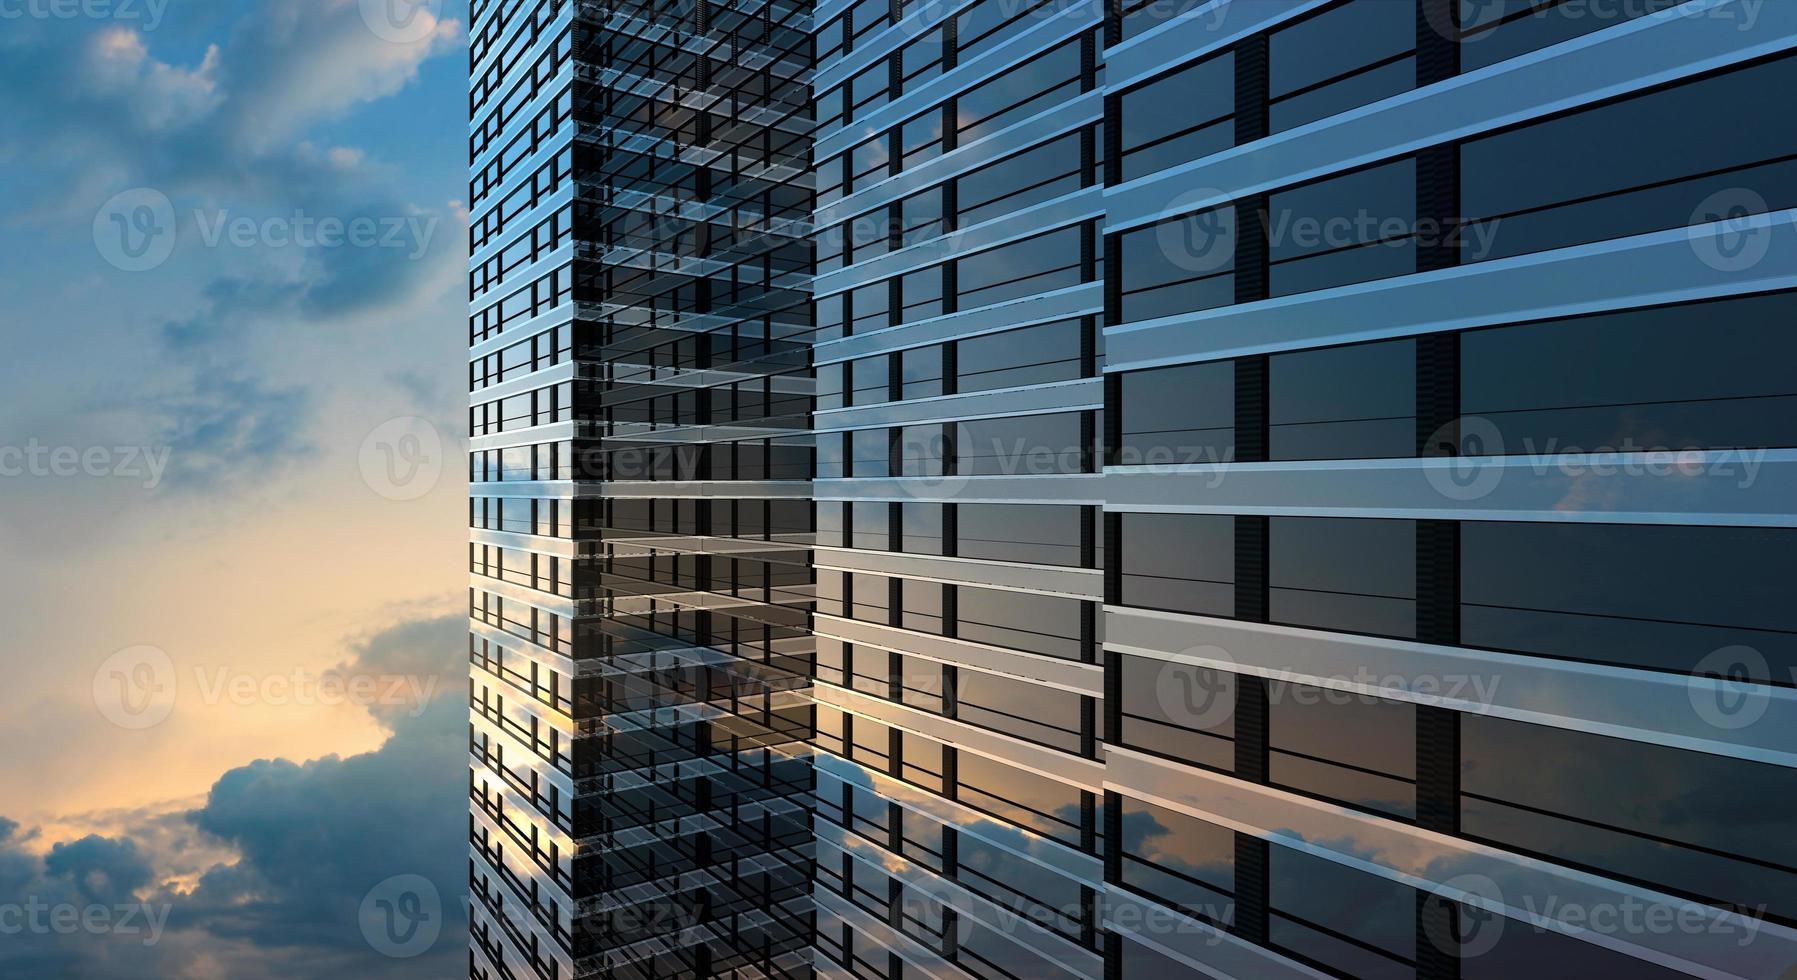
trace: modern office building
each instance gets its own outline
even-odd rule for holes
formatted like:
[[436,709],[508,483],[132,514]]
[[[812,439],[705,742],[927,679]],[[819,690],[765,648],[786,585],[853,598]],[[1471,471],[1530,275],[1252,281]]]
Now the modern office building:
[[1478,980],[1693,976],[1783,980],[1797,967],[1797,188],[1797,132],[1777,100],[1797,83],[1797,5],[1747,0],[823,0],[814,4],[476,4],[474,15],[474,921],[473,976],[1057,980],[1324,977]]
[[811,576],[810,155],[808,11],[788,0],[735,8],[490,0],[472,9],[471,362],[471,976],[485,977],[809,976],[810,957],[809,701]]

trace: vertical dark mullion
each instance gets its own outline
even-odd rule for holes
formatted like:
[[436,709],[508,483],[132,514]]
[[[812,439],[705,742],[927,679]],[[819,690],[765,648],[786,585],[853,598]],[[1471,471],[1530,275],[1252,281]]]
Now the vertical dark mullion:
[[1103,135],[1104,139],[1103,158],[1105,163],[1103,181],[1106,186],[1119,183],[1122,173],[1121,161],[1122,149],[1121,96],[1115,93],[1104,96]]
[[1103,464],[1100,454],[1101,441],[1098,429],[1098,412],[1087,410],[1079,413],[1080,436],[1080,473],[1099,473]]
[[[1238,42],[1235,48],[1235,100],[1234,133],[1236,145],[1243,145],[1269,135],[1269,40],[1264,32]],[[1266,299],[1269,291],[1267,195],[1261,194],[1238,201],[1235,206],[1236,252],[1234,265],[1235,300],[1238,304]]]
[[1239,304],[1256,302],[1270,297],[1269,195],[1261,194],[1238,200],[1234,205],[1235,238],[1234,273],[1234,302]]
[[1121,870],[1122,848],[1120,844],[1122,837],[1122,816],[1121,797],[1117,792],[1107,790],[1105,794],[1104,813],[1106,847],[1103,859],[1104,879],[1107,884],[1121,885],[1123,881]]
[[1417,229],[1432,229],[1429,236],[1419,235],[1416,253],[1417,271],[1424,272],[1455,267],[1463,262],[1466,236],[1462,218],[1459,144],[1452,143],[1425,148],[1416,154],[1415,216]]
[[1415,67],[1415,85],[1419,88],[1455,77],[1460,71],[1459,19],[1458,14],[1459,0],[1417,0]]
[[1103,738],[1108,743],[1119,744],[1122,724],[1122,653],[1107,649],[1104,653],[1104,713]]
[[1097,168],[1098,151],[1095,127],[1087,126],[1081,129],[1080,164],[1081,187],[1090,187],[1100,182]]
[[[1460,833],[1460,718],[1456,710],[1421,704],[1415,710],[1416,808],[1418,826],[1441,833]],[[1460,527],[1458,521],[1422,520],[1416,526],[1417,638],[1420,642],[1452,646],[1460,642]],[[1460,346],[1458,333],[1435,333],[1416,339],[1416,436],[1419,457],[1453,456],[1460,452]],[[1459,905],[1425,890],[1416,892],[1416,974],[1419,980],[1459,980]],[[1433,161],[1429,150],[1418,161],[1418,216],[1451,220],[1458,210],[1457,154]],[[1437,180],[1443,167],[1454,170],[1450,180]],[[1457,255],[1441,256],[1446,266],[1455,263]],[[1425,7],[1437,0],[1419,0]],[[1422,54],[1419,36],[1419,73]]]
[[1103,322],[1105,326],[1115,326],[1121,323],[1122,282],[1121,267],[1122,260],[1121,233],[1114,233],[1107,236],[1104,249],[1104,285],[1103,290],[1104,318]]
[[1270,131],[1269,100],[1270,68],[1269,50],[1270,44],[1267,33],[1260,33],[1237,42],[1234,49],[1235,89],[1234,134],[1238,145],[1264,138]]
[[1123,417],[1122,407],[1122,374],[1107,373],[1103,376],[1104,422],[1105,429],[1102,444],[1104,466],[1122,466]]
[[[1234,738],[1236,776],[1249,782],[1266,783],[1269,766],[1269,688],[1266,679],[1248,674],[1235,675]],[[1235,836],[1236,917],[1232,930],[1251,942],[1266,943],[1269,931],[1270,844],[1254,835],[1238,832]],[[1235,567],[1236,617],[1249,622],[1266,622],[1269,615],[1269,572],[1268,568],[1269,518],[1257,514],[1235,517]]]
[[[1096,317],[1086,316],[1081,319],[1081,378],[1097,378],[1100,374],[1097,351],[1100,327]],[[1092,274],[1096,278],[1100,273],[1095,262]]]
[[1098,40],[1094,32],[1087,30],[1082,35],[1080,41],[1081,48],[1080,90],[1083,95],[1096,89],[1096,68],[1099,59]]
[[1270,845],[1268,841],[1250,834],[1238,832],[1235,836],[1235,916],[1230,931],[1252,943],[1264,945],[1270,941]]
[[1460,335],[1454,332],[1424,334],[1416,339],[1416,427],[1417,455],[1425,457],[1455,456],[1460,454],[1459,420],[1460,416]]
[[1235,411],[1234,461],[1239,462],[1264,462],[1270,458],[1270,420],[1269,361],[1267,355],[1250,355],[1235,359],[1234,367]]
[[1460,940],[1459,909],[1456,903],[1432,891],[1418,890],[1416,895],[1415,952],[1415,980],[1460,980]]
[[1102,514],[1105,558],[1103,572],[1104,601],[1108,604],[1121,604],[1121,570],[1123,566],[1121,551],[1121,540],[1123,513],[1107,511]]

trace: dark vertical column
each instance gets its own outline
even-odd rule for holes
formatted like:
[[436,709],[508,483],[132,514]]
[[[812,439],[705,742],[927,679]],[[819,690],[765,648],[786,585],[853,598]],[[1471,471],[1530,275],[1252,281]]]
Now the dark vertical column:
[[[1259,33],[1238,43],[1235,48],[1235,141],[1239,145],[1260,139],[1269,134],[1268,94],[1269,74],[1268,37]],[[1267,196],[1262,194],[1240,200],[1235,203],[1236,246],[1235,263],[1235,302],[1244,303],[1265,299],[1269,289]]]
[[[1269,741],[1269,688],[1266,679],[1249,674],[1236,674],[1234,722],[1235,776],[1248,782],[1265,783],[1268,777]],[[1267,841],[1249,833],[1235,834],[1236,909],[1233,931],[1252,942],[1266,943],[1269,929],[1269,879],[1270,847]],[[1245,621],[1266,622],[1269,615],[1268,557],[1269,519],[1263,515],[1236,516],[1236,617]]]
[[1112,92],[1104,97],[1103,128],[1103,136],[1104,184],[1109,185],[1120,183],[1122,175],[1121,158],[1122,151],[1121,96]]
[[1234,462],[1261,462],[1269,459],[1270,450],[1269,415],[1269,363],[1266,355],[1252,355],[1236,359],[1234,364],[1235,412]]
[[[1105,374],[1103,381],[1104,410],[1103,415],[1105,429],[1102,443],[1104,466],[1123,466],[1122,441],[1123,414],[1122,409],[1122,376],[1118,374]],[[1112,280],[1107,279],[1106,289],[1109,293]]]
[[1417,0],[1416,33],[1416,87],[1421,88],[1456,76],[1460,73],[1458,14],[1459,0]]
[[1239,200],[1234,204],[1235,236],[1234,277],[1234,301],[1239,304],[1264,300],[1270,295],[1269,199],[1267,194],[1261,194]]
[[1235,79],[1235,108],[1234,123],[1235,141],[1239,145],[1263,138],[1270,133],[1269,104],[1269,39],[1267,34],[1260,33],[1238,42],[1234,49]]
[[[1460,833],[1460,719],[1456,710],[1420,704],[1416,710],[1415,743],[1417,823],[1421,828],[1448,834]],[[1458,521],[1422,520],[1416,526],[1417,639],[1428,644],[1457,645],[1460,641],[1460,530]],[[1460,453],[1459,410],[1460,351],[1458,333],[1436,333],[1417,338],[1416,450],[1423,457],[1452,456]],[[1418,980],[1459,980],[1458,904],[1426,891],[1417,891],[1416,954]],[[1421,214],[1423,165],[1419,157],[1419,218]]]
[[1104,653],[1104,719],[1103,734],[1106,741],[1118,744],[1121,740],[1122,696],[1122,653],[1108,650]]
[[1458,144],[1447,144],[1423,149],[1416,154],[1416,200],[1415,213],[1418,235],[1416,254],[1417,271],[1423,272],[1455,267],[1464,261],[1479,258],[1464,255],[1466,245],[1461,220],[1460,154]]
[[1460,362],[1460,335],[1454,332],[1424,334],[1416,339],[1416,430],[1418,455],[1425,457],[1455,456],[1460,454]]

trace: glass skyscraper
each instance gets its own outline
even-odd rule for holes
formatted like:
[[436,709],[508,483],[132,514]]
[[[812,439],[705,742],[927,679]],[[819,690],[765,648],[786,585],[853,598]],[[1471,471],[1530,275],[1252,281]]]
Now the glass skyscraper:
[[1797,966],[1797,163],[1797,5],[1749,0],[905,0],[622,3],[486,0],[471,11],[471,977],[1116,980],[1293,977],[1543,980],[1591,976],[1786,979]]

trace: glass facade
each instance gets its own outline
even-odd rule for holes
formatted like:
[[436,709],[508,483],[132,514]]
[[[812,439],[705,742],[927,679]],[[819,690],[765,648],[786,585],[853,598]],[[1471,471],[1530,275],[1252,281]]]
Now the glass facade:
[[1797,341],[1797,129],[1771,123],[1765,101],[1797,68],[1797,6],[1726,0],[941,0],[822,0],[813,4],[475,4],[473,550],[475,976],[1151,980],[1167,977],[1787,977],[1797,952],[1797,504]]
[[472,9],[471,517],[471,977],[810,976],[812,835],[809,827],[812,507],[811,373],[809,9],[785,0],[740,5],[477,0]]

